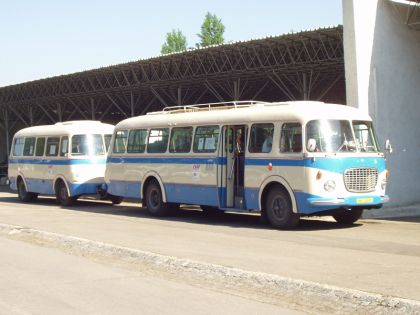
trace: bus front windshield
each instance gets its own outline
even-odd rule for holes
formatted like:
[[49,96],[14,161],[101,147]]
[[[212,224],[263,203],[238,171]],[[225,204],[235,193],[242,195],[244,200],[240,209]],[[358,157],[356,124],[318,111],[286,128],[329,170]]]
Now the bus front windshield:
[[345,152],[353,152],[357,151],[362,152],[377,152],[379,151],[374,133],[370,122],[362,121],[353,121],[352,124],[346,120],[314,120],[307,123],[306,128],[306,134],[307,150],[315,152],[326,152],[330,153]]
[[88,155],[92,156],[103,155],[105,154],[103,139],[102,135],[98,134],[91,135],[74,135],[72,138],[72,149],[71,153],[76,156],[83,155]]

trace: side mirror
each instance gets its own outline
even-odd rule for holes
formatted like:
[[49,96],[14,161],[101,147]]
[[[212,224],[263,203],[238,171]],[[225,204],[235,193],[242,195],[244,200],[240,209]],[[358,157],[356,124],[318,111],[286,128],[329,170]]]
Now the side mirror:
[[385,143],[385,150],[390,153],[392,153],[393,149],[392,150],[392,146],[389,139],[387,139]]
[[307,146],[307,150],[310,152],[314,152],[316,148],[316,140],[312,138],[310,138],[309,140],[308,138]]

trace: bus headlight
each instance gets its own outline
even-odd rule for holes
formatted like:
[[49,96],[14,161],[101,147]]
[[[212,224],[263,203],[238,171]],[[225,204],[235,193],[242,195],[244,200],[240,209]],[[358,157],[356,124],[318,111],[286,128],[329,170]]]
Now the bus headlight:
[[335,190],[336,186],[336,184],[334,180],[327,180],[324,184],[324,189],[329,192],[331,192]]

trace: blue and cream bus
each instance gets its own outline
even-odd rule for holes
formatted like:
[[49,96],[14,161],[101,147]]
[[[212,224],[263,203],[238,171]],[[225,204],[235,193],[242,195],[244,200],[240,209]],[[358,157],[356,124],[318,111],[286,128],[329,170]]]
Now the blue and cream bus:
[[140,198],[152,215],[164,216],[181,204],[199,204],[204,211],[258,211],[276,228],[292,228],[296,226],[301,216],[320,215],[331,215],[340,223],[351,224],[360,218],[364,209],[380,208],[389,199],[385,192],[387,177],[384,155],[379,148],[370,117],[357,109],[346,106],[313,102],[266,103],[258,102],[234,102],[230,103],[168,107],[162,111],[123,120],[116,125],[108,155],[105,179],[109,194],[123,197]]
[[[22,129],[15,134],[9,160],[8,175],[11,189],[17,190],[19,199],[24,202],[35,201],[39,194],[48,195],[55,195],[57,199],[62,205],[69,206],[81,195],[96,195],[104,181],[107,149],[115,126],[97,121],[69,121],[57,123],[53,125],[36,126]],[[121,202],[121,197],[109,196],[116,203]]]

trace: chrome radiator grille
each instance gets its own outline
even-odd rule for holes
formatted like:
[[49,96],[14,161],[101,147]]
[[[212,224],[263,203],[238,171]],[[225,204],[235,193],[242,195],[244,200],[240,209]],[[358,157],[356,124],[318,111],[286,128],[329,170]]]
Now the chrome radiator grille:
[[378,180],[378,172],[376,168],[352,168],[344,171],[344,182],[347,190],[351,192],[369,192],[375,190],[376,185]]

